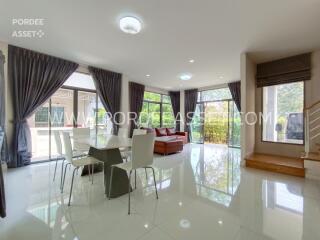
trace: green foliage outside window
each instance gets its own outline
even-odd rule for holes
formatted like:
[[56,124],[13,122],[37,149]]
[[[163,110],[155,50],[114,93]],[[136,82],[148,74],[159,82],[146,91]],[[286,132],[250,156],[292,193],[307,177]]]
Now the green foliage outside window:
[[162,95],[157,93],[145,92],[144,95],[144,100],[142,110],[139,118],[140,126],[145,127],[149,127],[153,128],[160,127],[175,127],[175,121],[172,109],[170,97],[166,95]]

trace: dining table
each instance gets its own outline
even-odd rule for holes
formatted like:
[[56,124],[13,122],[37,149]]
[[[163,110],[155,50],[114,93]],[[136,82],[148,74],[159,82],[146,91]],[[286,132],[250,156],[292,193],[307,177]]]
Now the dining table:
[[[109,196],[109,188],[111,172],[111,166],[116,164],[123,163],[123,159],[120,152],[120,148],[130,148],[132,144],[132,139],[113,135],[95,135],[97,136],[84,137],[73,139],[73,141],[79,143],[87,145],[89,149],[88,155],[93,157],[99,160],[104,162],[104,169],[101,164],[97,164],[94,168],[94,173],[100,172],[104,170],[104,179],[105,193],[108,198]],[[129,179],[127,173],[123,170],[119,168],[115,168],[113,173],[112,190],[110,194],[110,198],[115,198],[128,193],[129,187],[128,189]],[[81,176],[85,175],[89,173],[88,167],[84,167],[82,171]]]

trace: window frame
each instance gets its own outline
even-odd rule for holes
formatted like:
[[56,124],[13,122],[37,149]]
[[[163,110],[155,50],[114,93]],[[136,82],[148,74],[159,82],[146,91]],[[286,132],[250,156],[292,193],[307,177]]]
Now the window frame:
[[[58,90],[60,89],[64,89],[73,91],[73,95],[72,99],[73,103],[73,113],[74,115],[73,128],[78,128],[77,124],[78,112],[78,92],[86,92],[95,93],[96,95],[96,107],[95,111],[99,110],[98,109],[98,105],[99,97],[97,91],[92,89],[80,88],[82,87],[66,86],[62,85]],[[31,164],[35,164],[53,161],[56,159],[52,159],[52,152],[51,147],[52,143],[51,139],[52,135],[52,127],[54,127],[50,117],[49,116],[48,122],[48,126],[49,148],[48,159],[36,161],[31,161],[30,165]],[[52,95],[48,101],[48,114],[52,114]],[[96,114],[95,125],[95,131],[97,135],[98,129],[98,124],[97,126],[98,120],[98,114]],[[77,73],[89,75],[91,76],[91,74],[77,71],[74,71]]]
[[[303,117],[303,136],[302,143],[296,143],[280,142],[264,140],[263,137],[263,130],[264,132],[263,124],[261,124],[261,133],[260,131],[261,137],[260,136],[261,143],[281,144],[287,145],[304,146],[305,144],[305,112],[304,110],[306,106],[306,82],[304,81],[296,81],[298,82],[294,82],[281,84],[273,85],[276,86],[281,85],[294,83],[303,82],[303,112],[302,110]],[[261,111],[260,111],[263,115],[264,113],[264,108],[263,110],[264,103],[263,99],[264,97],[264,93],[263,88],[265,87],[261,87],[261,105],[260,107]],[[267,85],[266,87],[268,87]]]
[[[167,96],[170,97],[169,95],[161,93],[149,91],[143,91],[146,92],[157,94],[161,95],[160,96],[160,101],[154,101],[148,100],[143,99],[143,103],[147,103],[148,109],[148,116],[149,114],[149,103],[158,104],[160,105],[160,127],[158,128],[164,128],[163,123],[163,116],[162,118],[163,112],[163,104],[171,105],[171,109],[172,107],[171,99],[170,98],[170,103],[164,102],[163,101],[163,96]],[[153,127],[148,125],[150,124],[148,124],[147,128],[151,128]],[[173,116],[174,118],[174,114],[172,110]],[[175,124],[174,126],[171,128],[175,128]]]

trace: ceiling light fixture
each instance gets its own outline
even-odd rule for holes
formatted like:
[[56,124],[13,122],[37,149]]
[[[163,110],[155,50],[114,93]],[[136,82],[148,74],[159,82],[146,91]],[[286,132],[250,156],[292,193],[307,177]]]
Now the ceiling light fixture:
[[187,81],[191,79],[192,78],[192,74],[190,73],[183,73],[181,74],[180,74],[179,78],[184,81]]
[[121,30],[126,33],[131,34],[136,34],[140,32],[142,27],[142,25],[141,21],[134,17],[128,16],[120,19],[120,24],[119,22],[120,28]]
[[194,63],[196,61],[194,59],[190,59],[189,62],[190,63]]
[[149,74],[147,74],[146,77],[148,78],[152,75]]
[[223,76],[219,76],[220,79],[223,79]]

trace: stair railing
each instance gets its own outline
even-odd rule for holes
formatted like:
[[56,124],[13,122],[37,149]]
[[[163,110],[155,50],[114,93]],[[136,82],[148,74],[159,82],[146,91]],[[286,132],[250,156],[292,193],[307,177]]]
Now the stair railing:
[[320,100],[310,106],[305,108],[304,111],[305,124],[304,128],[305,142],[305,153],[309,153],[310,151],[310,145],[312,141],[319,137],[320,137]]

